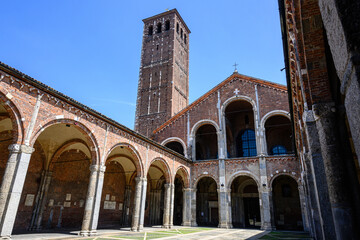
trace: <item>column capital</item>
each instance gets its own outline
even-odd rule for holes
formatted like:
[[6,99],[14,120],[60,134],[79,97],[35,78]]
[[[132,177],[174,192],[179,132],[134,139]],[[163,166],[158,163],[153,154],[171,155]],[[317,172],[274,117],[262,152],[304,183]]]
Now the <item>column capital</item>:
[[11,153],[17,153],[21,152],[21,145],[19,144],[10,144],[8,148],[8,149],[10,152]]
[[183,192],[191,192],[192,190],[192,188],[183,188],[183,190],[182,188]]
[[94,164],[92,165],[91,165],[89,169],[90,169],[91,172],[95,172],[99,170],[99,165]]
[[10,152],[11,153],[21,153],[19,152],[23,153],[32,154],[35,150],[35,149],[31,147],[26,145],[14,144],[10,144],[8,148],[8,149]]
[[103,173],[105,172],[106,168],[106,166],[104,165],[100,165],[99,167],[99,171]]
[[225,187],[223,188],[217,188],[217,192],[219,193],[223,192],[227,193],[231,192],[231,188],[227,188]]

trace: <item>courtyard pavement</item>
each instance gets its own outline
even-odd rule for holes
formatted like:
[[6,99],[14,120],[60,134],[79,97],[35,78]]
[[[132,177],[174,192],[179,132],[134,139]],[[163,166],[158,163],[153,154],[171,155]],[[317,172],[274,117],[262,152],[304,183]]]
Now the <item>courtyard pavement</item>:
[[109,240],[134,239],[138,240],[155,239],[168,240],[166,239],[193,240],[200,240],[220,239],[218,240],[243,239],[251,240],[260,239],[311,239],[309,238],[297,238],[292,235],[290,238],[283,238],[284,235],[275,235],[278,233],[253,229],[230,229],[214,228],[192,227],[185,227],[177,226],[172,229],[164,229],[159,226],[144,228],[144,231],[140,232],[132,232],[129,228],[115,229],[102,229],[98,230],[98,234],[96,236],[88,237],[78,237],[79,231],[56,232],[36,233],[16,234],[12,235],[12,239],[17,240],[53,239],[94,240]]

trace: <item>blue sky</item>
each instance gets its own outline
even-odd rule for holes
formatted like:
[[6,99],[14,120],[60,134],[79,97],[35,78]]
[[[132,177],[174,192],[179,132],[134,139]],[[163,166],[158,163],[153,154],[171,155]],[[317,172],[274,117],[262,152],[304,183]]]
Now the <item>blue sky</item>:
[[285,71],[280,71],[284,65],[277,0],[244,0],[202,1],[174,0],[160,1],[84,0],[36,0],[32,1],[4,0],[0,16],[1,28],[0,47],[0,60],[63,93],[123,124],[132,129],[134,124],[135,106],[139,73],[143,19],[173,8],[177,9],[192,32],[189,37],[190,49],[190,103],[232,74],[234,61],[239,64],[238,71],[243,74],[279,83],[286,84]]

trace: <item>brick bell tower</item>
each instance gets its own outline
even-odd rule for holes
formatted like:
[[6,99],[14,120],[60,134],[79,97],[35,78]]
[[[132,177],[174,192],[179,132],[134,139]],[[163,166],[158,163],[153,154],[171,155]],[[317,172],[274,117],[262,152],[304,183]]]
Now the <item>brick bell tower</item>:
[[143,20],[144,24],[140,69],[138,87],[136,112],[135,123],[135,131],[144,135],[150,137],[153,131],[167,120],[187,106],[189,99],[189,37],[190,31],[176,9],[174,9]]

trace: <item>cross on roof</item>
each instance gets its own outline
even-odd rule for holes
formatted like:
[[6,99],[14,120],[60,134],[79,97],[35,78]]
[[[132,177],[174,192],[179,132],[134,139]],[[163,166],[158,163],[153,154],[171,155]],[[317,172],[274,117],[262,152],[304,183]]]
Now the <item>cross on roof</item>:
[[239,91],[237,87],[234,91],[234,94],[237,95],[238,95],[240,91]]
[[237,72],[237,67],[238,65],[235,61],[235,64],[233,65],[235,68],[234,72]]

